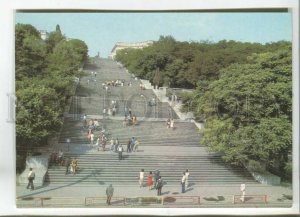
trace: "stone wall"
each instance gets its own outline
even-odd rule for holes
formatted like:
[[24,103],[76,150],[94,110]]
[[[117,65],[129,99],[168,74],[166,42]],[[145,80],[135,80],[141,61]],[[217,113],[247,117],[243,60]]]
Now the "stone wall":
[[273,174],[269,173],[262,173],[254,172],[250,172],[256,181],[260,182],[259,183],[271,185],[280,185],[281,181],[281,178]]
[[48,168],[49,154],[47,153],[43,153],[43,154],[36,156],[28,156],[26,159],[26,167],[22,174],[19,177],[19,184],[26,184],[28,183],[28,179],[27,179],[29,171],[29,168],[32,168],[35,173],[35,177],[34,184],[36,186],[42,186],[44,183],[45,178]]

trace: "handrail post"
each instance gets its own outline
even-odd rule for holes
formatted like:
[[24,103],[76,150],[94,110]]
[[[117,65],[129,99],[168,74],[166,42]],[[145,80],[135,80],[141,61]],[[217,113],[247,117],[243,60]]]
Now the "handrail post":
[[164,197],[165,196],[161,197],[161,205],[164,205]]
[[124,197],[124,207],[126,204],[126,197]]
[[40,200],[41,198],[41,207],[43,207],[43,198],[41,196]]
[[198,203],[200,206],[200,196],[198,196]]
[[233,198],[232,203],[235,204],[235,195],[233,195]]
[[84,205],[87,206],[86,199],[86,197],[84,197]]

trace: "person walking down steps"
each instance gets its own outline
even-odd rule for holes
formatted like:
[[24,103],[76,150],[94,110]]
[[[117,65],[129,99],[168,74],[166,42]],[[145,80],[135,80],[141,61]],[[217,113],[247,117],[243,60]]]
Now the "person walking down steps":
[[114,191],[114,189],[111,183],[108,188],[107,186],[106,192],[107,198],[107,202],[106,200],[107,205],[111,205],[111,201]]
[[119,161],[123,159],[122,158],[123,146],[120,144],[119,144],[117,149],[118,153],[118,157]]
[[28,189],[30,186],[31,190],[34,190],[34,186],[33,181],[35,178],[35,173],[32,168],[29,169],[28,178],[28,184],[26,188]]
[[140,187],[143,187],[144,175],[144,169],[141,169],[139,176],[139,183]]
[[161,177],[160,175],[157,181],[156,187],[157,191],[157,195],[160,196],[161,194],[162,189],[163,185],[163,179],[162,181]]
[[153,177],[152,172],[151,170],[148,176],[148,180],[147,181],[149,190],[152,190],[153,182]]
[[188,183],[189,179],[189,176],[190,174],[188,169],[186,169],[185,176],[185,188],[186,190],[189,186],[189,181]]
[[186,176],[184,171],[183,174],[181,181],[181,185],[182,189],[181,193],[185,193],[185,186]]

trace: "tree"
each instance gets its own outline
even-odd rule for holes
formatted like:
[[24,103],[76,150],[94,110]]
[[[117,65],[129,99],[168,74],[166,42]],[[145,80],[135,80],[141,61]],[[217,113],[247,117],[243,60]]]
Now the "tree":
[[[172,83],[172,87],[195,88],[199,80],[205,80],[212,81],[218,78],[220,70],[234,63],[244,63],[248,61],[247,57],[255,52],[260,53],[266,50],[266,46],[256,43],[244,43],[224,40],[217,43],[213,43],[208,41],[196,42],[178,42],[171,36],[160,36],[159,40],[155,42],[150,46],[140,50],[136,49],[129,49],[118,51],[116,58],[119,61],[132,73],[142,78],[148,79],[153,82],[159,79],[161,85],[169,85]],[[183,66],[179,69],[177,64],[181,61]],[[157,73],[159,70],[159,76]]]
[[81,53],[81,48],[75,47],[73,42],[71,41],[62,41],[56,45],[51,54],[49,54],[48,61],[48,66],[50,71],[60,71],[66,76],[75,76],[78,71],[79,66],[82,64],[82,60],[85,58],[85,54]]
[[210,83],[207,91],[201,94],[197,106],[202,117],[206,121],[205,128],[203,132],[203,143],[208,146],[211,151],[217,151],[223,153],[224,160],[231,163],[241,165],[246,163],[250,160],[254,160],[262,162],[269,167],[279,169],[283,169],[287,162],[287,154],[291,150],[292,140],[292,119],[291,115],[292,101],[292,91],[291,48],[286,46],[285,50],[280,50],[274,53],[265,53],[252,56],[248,59],[252,62],[248,64],[234,64],[222,70],[221,75],[219,79]]
[[40,38],[40,34],[32,25],[17,24],[16,27],[16,88],[17,104],[16,113],[16,131],[17,161],[17,165],[24,165],[27,151],[39,146],[47,144],[47,139],[51,136],[58,132],[62,123],[62,116],[67,99],[71,94],[74,83],[74,78],[81,75],[78,69],[81,64],[86,61],[88,49],[86,45],[83,41],[75,39],[68,41],[64,40],[64,37],[61,32],[59,25],[56,26],[56,31],[51,34],[49,39],[45,42]]
[[50,32],[49,36],[46,40],[47,48],[47,52],[52,54],[53,50],[57,44],[63,40],[65,40],[65,38],[62,34],[60,28],[60,26],[58,25],[56,25],[56,31],[54,32]]
[[62,123],[61,118],[62,109],[58,103],[58,97],[54,89],[39,84],[38,80],[32,81],[32,78],[30,83],[28,82],[27,86],[21,89],[18,84],[16,94],[18,101],[16,120],[17,143],[26,145],[39,146],[45,143],[49,135],[51,135],[58,130]]
[[42,40],[38,31],[31,25],[17,24],[15,34],[16,39],[15,48],[16,70],[16,79],[21,79],[25,76],[33,77],[40,75],[46,67],[45,60],[46,52],[46,48],[45,44]]

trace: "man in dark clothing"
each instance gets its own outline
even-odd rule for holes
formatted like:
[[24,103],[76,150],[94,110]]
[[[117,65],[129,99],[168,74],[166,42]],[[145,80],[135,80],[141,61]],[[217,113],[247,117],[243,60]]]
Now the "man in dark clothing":
[[157,181],[156,187],[157,191],[157,195],[160,196],[161,194],[162,189],[163,185],[163,179],[162,181],[161,177],[160,175]]
[[135,139],[133,136],[130,141],[130,152],[133,152],[134,150]]
[[111,183],[109,187],[107,187],[106,191],[107,199],[106,203],[109,205],[111,205],[111,199],[113,195],[114,189],[112,186],[112,185]]
[[68,157],[65,161],[65,165],[66,169],[65,174],[66,176],[69,172],[69,169],[71,162],[70,158]]
[[127,150],[125,151],[130,152],[130,148],[131,140],[129,138],[127,145]]
[[157,184],[157,182],[160,176],[160,171],[159,170],[155,170],[154,174],[155,178],[155,187]]
[[28,184],[26,188],[28,189],[30,186],[31,190],[34,190],[33,180],[35,179],[35,172],[32,171],[32,168],[29,169],[28,180]]

